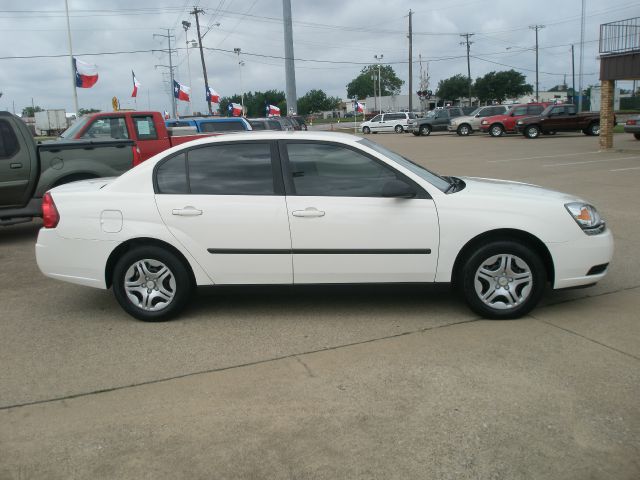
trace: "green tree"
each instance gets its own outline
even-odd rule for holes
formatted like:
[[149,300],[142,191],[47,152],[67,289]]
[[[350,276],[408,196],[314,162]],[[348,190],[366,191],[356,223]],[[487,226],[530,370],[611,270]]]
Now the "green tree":
[[[374,96],[378,94],[378,65],[368,65],[362,69],[360,74],[347,85],[347,95],[350,99],[356,96],[361,100],[369,96]],[[404,81],[397,77],[396,73],[390,65],[380,65],[381,90],[382,96],[395,95],[399,94]],[[376,90],[374,93],[374,78],[376,83]]]
[[[249,117],[264,117],[266,114],[266,106],[270,104],[274,105],[281,109],[284,116],[287,110],[284,92],[275,90],[269,90],[264,92],[248,92],[244,94],[244,102],[245,108]],[[228,105],[232,103],[242,104],[242,99],[240,94],[235,94],[228,97],[221,97],[219,105],[220,114],[224,116],[229,116]]]
[[442,100],[456,100],[456,99],[468,96],[469,88],[469,82],[468,77],[462,74],[457,74],[444,80],[440,80],[435,94]]
[[515,98],[532,93],[533,89],[532,85],[525,83],[526,79],[524,75],[512,69],[507,71],[490,72],[483,76],[476,79],[474,86],[474,92],[480,101],[484,102],[495,101],[502,102],[509,98]]
[[29,107],[25,107],[22,111],[22,117],[33,117],[35,116],[35,112],[39,112],[44,111],[40,106],[34,106],[36,107],[27,106]]
[[305,115],[314,112],[333,110],[337,108],[342,101],[337,97],[328,97],[323,90],[316,89],[312,89],[297,100],[298,114]]
[[98,113],[102,111],[99,109],[91,108],[87,109],[83,108],[79,108],[78,116],[89,115],[87,114]]

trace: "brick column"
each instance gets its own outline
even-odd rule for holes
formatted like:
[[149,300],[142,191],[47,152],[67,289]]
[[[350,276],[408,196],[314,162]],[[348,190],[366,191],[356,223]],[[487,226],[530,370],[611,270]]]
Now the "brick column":
[[601,97],[600,120],[600,132],[599,145],[601,150],[612,149],[613,147],[613,138],[614,116],[613,108],[614,86],[614,81],[610,80],[601,80]]

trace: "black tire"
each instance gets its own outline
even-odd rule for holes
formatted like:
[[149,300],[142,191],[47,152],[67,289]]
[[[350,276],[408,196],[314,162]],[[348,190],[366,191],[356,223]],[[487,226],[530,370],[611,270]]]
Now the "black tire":
[[419,135],[422,136],[426,136],[430,135],[432,129],[431,128],[429,125],[423,125],[419,127]]
[[[521,317],[531,311],[538,303],[544,291],[547,277],[544,265],[538,254],[526,245],[512,240],[500,240],[483,245],[469,255],[463,263],[457,283],[469,307],[480,316],[493,319],[512,319]],[[490,281],[479,271],[482,265],[484,272],[489,271],[496,273],[495,277]],[[508,308],[498,308],[508,302],[513,304]],[[487,295],[489,301],[485,302],[480,296]],[[500,269],[506,264],[506,276]],[[516,278],[520,276],[525,276],[527,271],[530,275],[526,278]],[[495,308],[489,304],[491,300],[495,300]],[[503,258],[509,260],[501,264]],[[513,286],[509,294],[509,285]]]
[[640,140],[640,133],[635,133],[633,134],[636,140]]
[[586,134],[590,136],[599,136],[600,128],[599,123],[597,122],[593,122],[587,127],[586,132]]
[[418,131],[414,131],[412,132],[414,136],[420,136],[420,132]]
[[539,137],[541,132],[539,127],[535,125],[530,125],[532,126],[527,126],[524,130],[524,136],[530,139],[534,139]]
[[362,132],[363,130],[363,134],[370,134],[371,132],[370,128],[366,126],[364,128],[363,126]]
[[494,137],[499,137],[503,135],[504,133],[504,128],[502,125],[498,124],[493,124],[489,129],[489,134]]
[[404,132],[402,125],[396,125],[394,128],[395,133],[399,134]]
[[461,136],[466,136],[470,135],[473,131],[470,125],[466,124],[462,124],[457,128],[456,133]]
[[[164,248],[152,245],[135,247],[125,253],[115,264],[112,280],[114,294],[118,302],[127,313],[137,319],[148,322],[156,322],[168,320],[174,317],[184,309],[192,293],[194,287],[192,277],[187,268],[177,256]],[[129,290],[131,295],[138,300],[135,304],[124,287],[128,277],[130,283],[141,281],[140,285],[131,285]],[[152,277],[163,272],[158,264],[166,267],[169,273],[158,278]],[[151,296],[149,310],[140,304]],[[170,293],[170,300],[161,297],[165,291]],[[142,278],[142,270],[150,275],[146,278]],[[146,269],[138,267],[143,262]],[[154,271],[155,267],[160,270]]]

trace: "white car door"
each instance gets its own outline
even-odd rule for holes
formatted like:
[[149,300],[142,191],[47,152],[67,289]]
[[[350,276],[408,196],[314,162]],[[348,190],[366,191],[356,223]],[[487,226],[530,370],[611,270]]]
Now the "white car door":
[[383,123],[383,115],[376,115],[375,117],[370,120],[370,128],[372,132],[377,132],[382,131]]
[[[292,242],[294,283],[432,282],[435,278],[439,240],[439,226],[434,202],[422,188],[383,162],[355,149],[342,144],[291,140],[281,143]],[[389,193],[389,186],[398,186],[399,180],[416,191],[415,198],[389,198],[382,196]]]
[[206,271],[216,284],[281,284],[292,283],[291,244],[282,178],[278,165],[272,162],[273,143],[262,141],[208,145],[193,148],[158,165],[155,182],[157,206],[164,222],[178,241],[183,245]]

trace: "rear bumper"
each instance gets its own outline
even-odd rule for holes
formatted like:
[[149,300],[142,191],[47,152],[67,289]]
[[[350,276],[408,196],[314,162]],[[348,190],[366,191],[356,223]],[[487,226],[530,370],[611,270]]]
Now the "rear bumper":
[[97,288],[106,289],[105,268],[110,254],[120,242],[116,241],[107,241],[61,238],[54,229],[41,228],[39,232],[35,249],[37,264],[42,273],[49,277],[81,285]]
[[614,244],[612,232],[608,229],[601,234],[592,236],[582,234],[584,238],[568,242],[546,244],[553,258],[555,274],[553,289],[559,289],[584,286],[596,283],[607,275],[609,269],[602,266],[611,262],[614,251]]
[[640,124],[636,125],[627,125],[625,124],[624,128],[624,132],[629,133],[640,133]]

